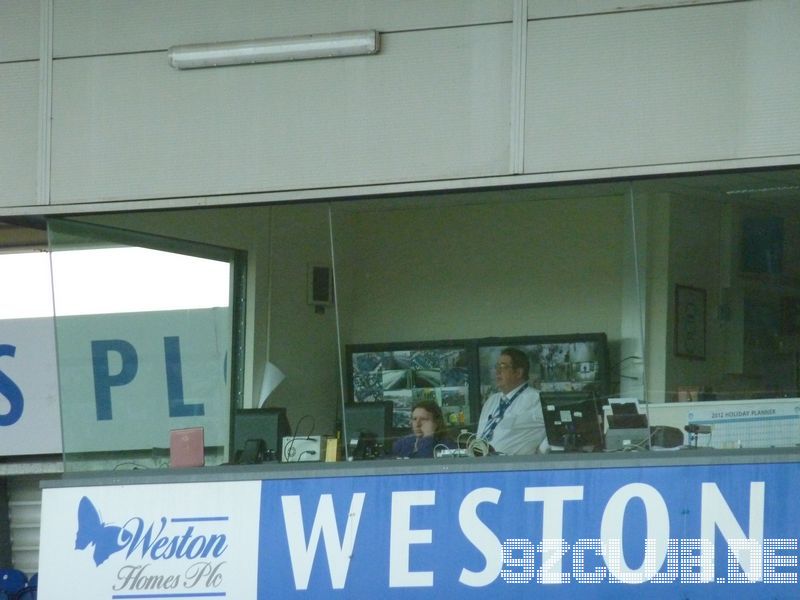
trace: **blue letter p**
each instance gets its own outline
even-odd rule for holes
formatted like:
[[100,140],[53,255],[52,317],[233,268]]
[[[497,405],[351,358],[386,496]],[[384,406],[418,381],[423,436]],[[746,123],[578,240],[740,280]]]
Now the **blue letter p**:
[[[135,349],[129,342],[122,340],[98,340],[92,342],[92,356],[97,420],[112,420],[111,393],[111,387],[124,385],[130,382],[135,376],[138,370],[138,357]],[[119,353],[121,360],[121,369],[116,375],[110,375],[108,355],[111,351]]]

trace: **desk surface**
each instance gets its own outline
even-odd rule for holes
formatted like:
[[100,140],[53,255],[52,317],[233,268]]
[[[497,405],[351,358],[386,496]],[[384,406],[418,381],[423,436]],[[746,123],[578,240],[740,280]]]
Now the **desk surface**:
[[65,473],[60,478],[45,480],[41,485],[45,488],[115,485],[132,485],[177,482],[200,482],[368,476],[459,472],[485,472],[604,468],[657,467],[688,465],[753,464],[764,463],[800,462],[800,447],[775,449],[721,450],[699,449],[685,449],[670,451],[640,451],[605,453],[555,453],[531,456],[493,456],[476,458],[390,459],[329,463],[308,462],[298,463],[269,462],[256,465],[227,465],[212,467],[173,469],[166,468]]

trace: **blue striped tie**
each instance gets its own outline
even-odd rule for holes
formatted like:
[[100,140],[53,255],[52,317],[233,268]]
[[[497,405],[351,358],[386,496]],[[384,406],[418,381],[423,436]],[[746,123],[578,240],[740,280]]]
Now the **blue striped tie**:
[[525,384],[510,398],[509,398],[504,395],[501,397],[498,409],[495,413],[491,415],[486,425],[481,437],[487,441],[491,441],[492,439],[495,428],[502,419],[506,411],[511,404],[529,385]]

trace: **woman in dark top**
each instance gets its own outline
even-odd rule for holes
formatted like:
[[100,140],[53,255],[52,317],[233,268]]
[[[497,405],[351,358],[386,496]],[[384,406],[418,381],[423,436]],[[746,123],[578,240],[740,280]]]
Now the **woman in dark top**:
[[449,438],[441,409],[436,402],[429,400],[421,400],[415,404],[412,410],[411,421],[412,433],[399,439],[394,443],[392,453],[397,458],[430,458],[434,456],[434,451],[437,446],[443,446],[447,448],[454,448],[455,446]]

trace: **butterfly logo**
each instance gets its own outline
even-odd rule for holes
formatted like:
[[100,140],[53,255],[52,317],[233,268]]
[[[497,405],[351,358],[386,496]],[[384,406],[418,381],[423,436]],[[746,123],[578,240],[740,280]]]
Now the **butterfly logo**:
[[75,543],[75,550],[85,550],[90,544],[94,545],[93,558],[97,567],[113,554],[123,548],[124,544],[120,543],[130,538],[131,534],[120,527],[103,523],[97,510],[88,497],[84,496],[80,500],[78,508],[78,528]]

